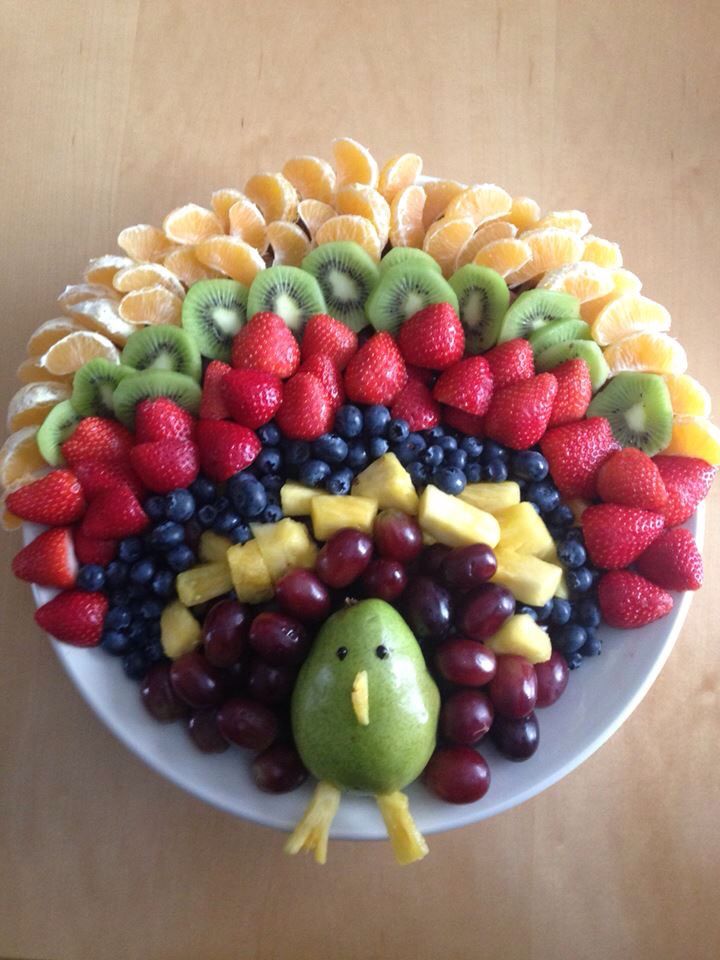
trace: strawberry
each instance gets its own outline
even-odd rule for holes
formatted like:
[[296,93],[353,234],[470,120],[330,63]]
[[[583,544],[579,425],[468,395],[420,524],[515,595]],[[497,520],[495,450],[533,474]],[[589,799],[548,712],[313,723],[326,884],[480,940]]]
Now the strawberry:
[[390,405],[407,382],[407,372],[404,361],[391,335],[386,332],[380,332],[371,336],[355,354],[351,359],[345,371],[345,388],[348,397],[352,402]]
[[269,312],[261,312],[255,314],[251,319],[234,337],[232,349],[232,366],[236,368],[252,368],[266,371],[284,379],[290,377],[297,369],[300,359],[300,349],[292,333],[281,317]]
[[196,443],[187,440],[167,439],[137,444],[130,453],[130,459],[133,467],[146,487],[156,493],[168,493],[172,490],[189,486],[197,477],[199,472],[199,451]]
[[444,370],[451,366],[462,358],[465,347],[465,336],[459,317],[451,305],[447,303],[440,303],[427,306],[413,315],[402,325],[398,334],[398,346],[406,362],[424,368],[435,370]]
[[682,591],[699,589],[703,581],[703,561],[692,534],[686,529],[678,527],[664,531],[637,559],[636,566],[638,572],[658,586],[668,590]]
[[6,499],[6,506],[9,512],[24,520],[54,526],[67,524],[79,520],[85,512],[86,503],[82,488],[75,474],[68,469],[58,469],[35,481],[21,487],[8,495]]
[[60,447],[66,461],[72,466],[76,463],[85,460],[91,460],[111,463],[126,462],[130,450],[133,444],[133,437],[129,430],[119,423],[102,417],[91,416],[81,420],[72,435]]
[[665,517],[667,526],[674,526],[685,522],[694,512],[698,504],[707,496],[717,469],[701,459],[692,457],[658,455],[653,460],[659,471],[668,493],[668,501],[661,511]]
[[317,354],[321,354],[329,356],[339,371],[343,371],[358,348],[358,339],[356,333],[344,324],[327,314],[317,314],[310,317],[304,329],[301,347],[302,359],[306,360]]
[[129,463],[117,463],[113,464],[90,460],[81,461],[75,465],[74,471],[88,500],[92,499],[101,490],[113,489],[119,485],[128,485],[138,498],[144,495],[145,489],[140,481],[135,475]]
[[252,429],[262,426],[272,419],[282,403],[283,389],[282,381],[275,375],[262,370],[246,369],[236,369],[229,372],[221,382],[220,392],[231,418],[242,425]]
[[113,540],[102,540],[89,538],[83,532],[79,525],[73,529],[73,540],[75,555],[80,564],[98,564],[104,567],[114,559],[117,551],[117,543]]
[[317,377],[324,386],[334,408],[341,406],[344,402],[345,397],[343,380],[339,370],[329,355],[319,354],[313,355],[301,365],[299,372],[309,373]]
[[612,627],[632,629],[646,625],[668,614],[673,606],[673,599],[668,593],[638,574],[625,570],[606,573],[600,579],[598,586],[598,599],[603,619]]
[[412,432],[432,428],[440,422],[440,405],[434,400],[428,387],[417,381],[409,381],[397,396],[391,408],[391,414],[393,418],[406,420]]
[[557,391],[557,382],[551,373],[543,373],[528,380],[524,380],[499,389],[493,395],[484,423],[486,434],[493,439],[516,450],[524,450],[537,443],[545,433]]
[[128,486],[119,486],[112,489],[99,492],[93,499],[89,505],[82,524],[82,532],[87,538],[103,540],[120,538],[141,533],[148,525],[150,521],[137,498]]
[[108,599],[104,594],[97,592],[86,592],[78,590],[69,590],[60,593],[36,611],[35,620],[40,627],[56,639],[77,647],[90,647],[98,645],[102,636],[103,624],[108,608]]
[[632,563],[662,532],[665,522],[660,514],[635,507],[628,507],[611,504],[600,504],[588,507],[583,513],[581,521],[587,552],[594,565],[606,569],[622,569]]
[[535,375],[533,351],[528,341],[522,338],[517,338],[500,344],[483,354],[492,372],[494,385],[496,389],[524,380],[530,379]]
[[487,411],[492,397],[493,387],[493,377],[488,363],[483,356],[474,356],[456,363],[443,372],[434,386],[433,396],[439,402],[477,416],[483,416]]
[[230,365],[214,359],[205,370],[202,387],[202,395],[199,413],[200,419],[227,419],[230,415],[221,392],[221,385],[224,378],[232,369]]
[[147,399],[138,404],[135,413],[135,442],[140,443],[162,440],[194,440],[195,428],[195,420],[190,413],[166,397],[160,397],[153,399]]
[[285,436],[292,439],[314,440],[330,429],[333,419],[334,409],[326,389],[318,378],[306,372],[299,372],[288,381],[285,386],[283,403],[276,417],[276,423]]
[[45,531],[17,553],[12,562],[12,571],[17,578],[40,585],[65,589],[73,586],[77,577],[78,563],[73,546],[72,536],[69,527],[57,527]]
[[549,426],[551,427],[576,421],[584,417],[592,397],[592,386],[588,367],[586,361],[581,358],[575,358],[566,361],[553,368],[552,372],[557,381],[558,390],[550,417]]
[[598,470],[596,484],[598,496],[607,502],[661,512],[668,499],[668,494],[657,466],[645,453],[631,446],[611,454]]
[[212,480],[222,482],[251,464],[261,450],[261,444],[254,432],[243,426],[227,421],[205,420],[198,424],[198,443],[202,470]]
[[484,421],[485,418],[474,415],[450,406],[442,406],[442,420],[444,424],[463,433],[476,437],[481,437],[485,436]]
[[406,368],[408,376],[408,382],[414,381],[419,382],[429,387],[433,387],[438,375],[430,369],[418,367],[406,363]]
[[566,498],[576,498],[593,499],[595,495],[595,476],[599,467],[609,454],[619,449],[619,445],[614,438],[608,421],[600,416],[548,429],[540,443],[541,449],[549,464],[552,477],[561,495]]

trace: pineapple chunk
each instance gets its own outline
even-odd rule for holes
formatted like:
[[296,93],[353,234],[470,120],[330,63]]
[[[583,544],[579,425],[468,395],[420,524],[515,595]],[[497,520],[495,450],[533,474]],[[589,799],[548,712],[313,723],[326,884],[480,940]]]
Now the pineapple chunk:
[[564,573],[561,573],[560,579],[554,595],[559,598],[569,600],[570,598],[569,588],[568,588],[566,579]]
[[376,500],[380,509],[395,508],[414,516],[418,511],[418,497],[411,478],[394,453],[387,453],[372,463],[356,477],[352,487],[352,494]]
[[235,545],[227,551],[227,560],[229,565],[233,584],[239,601],[251,603],[260,603],[272,598],[275,593],[267,566],[264,561],[257,540],[251,540],[246,543]]
[[500,549],[496,551],[498,567],[492,579],[509,589],[520,603],[536,606],[542,606],[555,595],[562,575],[562,568],[529,555],[524,555]]
[[514,480],[495,483],[484,482],[467,485],[464,490],[459,496],[463,500],[478,508],[494,515],[507,508],[520,503],[520,487]]
[[309,516],[311,512],[311,504],[314,497],[318,495],[317,490],[292,481],[287,481],[280,490],[281,507],[285,516]]
[[502,549],[538,556],[544,556],[546,552],[554,550],[554,542],[544,522],[530,503],[526,501],[509,507],[496,516],[500,525],[500,544]]
[[421,496],[419,504],[418,520],[422,529],[439,542],[452,547],[457,547],[480,543],[485,543],[492,547],[496,546],[500,539],[500,528],[497,520],[489,513],[483,511],[458,498],[443,492],[433,485],[428,485]]
[[554,541],[546,549],[536,554],[539,558],[548,562],[561,566]]
[[327,540],[340,529],[355,528],[367,533],[371,533],[378,507],[378,500],[363,496],[353,495],[347,496],[319,495],[313,499],[311,511],[314,536],[321,541]]
[[534,664],[541,663],[549,660],[552,653],[551,641],[547,633],[527,614],[521,614],[510,617],[503,625],[486,643],[496,654],[516,654],[524,657]]
[[232,582],[227,562],[224,558],[222,561],[205,564],[192,568],[179,574],[176,579],[176,585],[178,596],[181,602],[187,606],[192,606],[202,603],[226,593],[232,589]]
[[259,547],[262,558],[266,565],[272,581],[274,584],[291,569],[301,567],[310,569],[314,566],[318,551],[304,523],[288,518],[275,523],[267,524],[251,524],[251,529]]
[[161,629],[161,644],[164,652],[170,659],[176,659],[194,649],[201,642],[202,629],[200,624],[180,601],[174,601],[165,607],[161,615],[160,623]]
[[200,538],[199,549],[199,555],[201,560],[206,563],[225,561],[227,551],[232,545],[232,541],[209,530],[203,533]]

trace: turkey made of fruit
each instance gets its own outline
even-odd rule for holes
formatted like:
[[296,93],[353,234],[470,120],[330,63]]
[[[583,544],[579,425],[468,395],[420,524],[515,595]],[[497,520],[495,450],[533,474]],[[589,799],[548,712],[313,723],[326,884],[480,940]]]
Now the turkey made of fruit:
[[345,789],[375,796],[399,862],[412,862],[428,852],[401,791],[418,777],[443,802],[475,803],[490,787],[490,767],[476,747],[488,736],[502,762],[528,760],[540,742],[536,711],[558,701],[574,668],[602,652],[603,627],[640,628],[672,610],[674,592],[699,588],[703,562],[686,522],[707,494],[720,459],[720,431],[710,422],[710,395],[691,375],[666,309],[640,293],[641,281],[623,266],[619,245],[589,233],[588,217],[577,209],[542,214],[535,202],[492,185],[421,179],[422,160],[413,153],[391,158],[381,170],[367,149],[348,138],[334,141],[332,162],[296,156],[278,173],[252,176],[243,189],[216,190],[207,209],[192,203],[172,211],[159,228],[140,224],[120,232],[121,255],[100,256],[59,298],[62,315],[43,323],[31,337],[8,414],[9,435],[0,455],[6,527],[28,521],[44,527],[12,560],[15,576],[58,592],[35,613],[38,624],[63,643],[99,649],[118,659],[156,721],[182,723],[200,751],[251,750],[253,782],[269,794],[293,790],[310,775],[318,781],[312,801],[286,845],[290,853],[309,848],[324,862],[331,821]]

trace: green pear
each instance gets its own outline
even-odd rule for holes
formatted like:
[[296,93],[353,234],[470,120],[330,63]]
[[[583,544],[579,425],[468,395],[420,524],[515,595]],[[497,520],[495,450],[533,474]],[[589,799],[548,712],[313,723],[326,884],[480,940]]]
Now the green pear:
[[297,748],[307,768],[317,778],[339,788],[385,795],[401,789],[420,775],[435,747],[440,698],[438,690],[428,671],[417,640],[397,611],[385,601],[373,599],[357,603],[332,615],[319,632],[297,680],[292,699],[292,725]]

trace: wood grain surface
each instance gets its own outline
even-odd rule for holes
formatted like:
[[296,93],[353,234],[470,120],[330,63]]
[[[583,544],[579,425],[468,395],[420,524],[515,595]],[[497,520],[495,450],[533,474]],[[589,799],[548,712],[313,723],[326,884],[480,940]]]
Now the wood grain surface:
[[[318,0],[295,2],[1,0],[0,5],[0,85],[4,126],[0,142],[0,252],[3,295],[0,406],[5,409],[30,330],[57,312],[55,297],[91,257],[113,250],[119,228],[137,222],[158,222],[166,211],[264,169],[277,169],[293,152],[326,154],[333,136],[354,135],[382,158],[411,148],[424,155],[427,172],[500,183],[512,192],[536,196],[546,210],[575,206],[588,211],[597,233],[621,241],[627,265],[645,280],[645,292],[668,306],[695,375],[711,388],[718,406],[719,69],[720,13],[716,0],[606,0],[605,4],[551,0],[401,0],[348,4]],[[8,565],[18,537],[3,538],[0,764],[0,956],[28,960],[231,960],[386,960],[505,958],[509,960],[699,960],[720,954],[719,664],[720,504],[715,490],[705,551],[709,584],[695,599],[681,639],[657,683],[634,715],[600,752],[547,793],[489,822],[433,838],[431,857],[413,868],[395,868],[385,845],[334,843],[326,869],[282,856],[280,835],[218,813],[164,781],[123,748],[88,711],[33,622],[30,591],[11,578]]]

